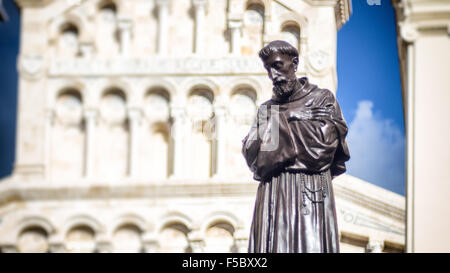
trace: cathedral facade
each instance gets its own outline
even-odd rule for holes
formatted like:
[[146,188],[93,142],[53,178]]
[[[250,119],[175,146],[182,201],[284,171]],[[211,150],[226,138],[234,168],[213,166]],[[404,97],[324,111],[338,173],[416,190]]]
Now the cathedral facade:
[[[352,4],[347,0],[114,0],[17,0],[22,15],[21,46],[18,59],[19,93],[16,160],[13,174],[0,183],[0,251],[6,252],[247,252],[248,238],[257,186],[241,154],[241,142],[253,122],[257,107],[271,96],[271,83],[258,56],[259,49],[272,40],[283,39],[295,46],[300,52],[299,76],[306,76],[321,87],[336,91],[336,31],[349,19]],[[404,198],[348,175],[342,175],[334,180],[342,252],[396,252],[404,250]]]

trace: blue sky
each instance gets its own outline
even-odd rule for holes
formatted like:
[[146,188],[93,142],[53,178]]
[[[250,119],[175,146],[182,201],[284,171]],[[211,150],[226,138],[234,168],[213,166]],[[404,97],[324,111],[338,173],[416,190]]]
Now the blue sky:
[[353,0],[353,13],[348,21],[338,32],[338,53],[337,64],[338,82],[337,97],[349,127],[348,142],[351,158],[347,165],[348,173],[382,187],[403,195],[405,194],[405,137],[400,75],[399,69],[394,10],[390,0],[379,0],[380,5],[369,5],[367,0]]
[[[347,163],[348,173],[379,186],[403,195],[405,191],[405,140],[400,77],[398,60],[394,11],[389,0],[378,0],[381,5],[369,5],[370,0],[353,0],[353,12],[349,21],[338,32],[338,57],[337,61],[338,79],[337,97],[349,127],[348,143],[352,159]],[[20,26],[19,13],[13,0],[4,0],[3,2],[10,18],[9,22],[0,24],[0,178],[8,175],[12,172],[15,150],[17,90],[17,73],[15,69],[19,43],[19,30]],[[377,4],[377,0],[371,1]]]

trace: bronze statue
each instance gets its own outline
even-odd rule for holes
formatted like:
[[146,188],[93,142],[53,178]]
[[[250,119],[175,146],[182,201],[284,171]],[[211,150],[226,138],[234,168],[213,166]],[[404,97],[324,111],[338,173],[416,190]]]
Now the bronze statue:
[[296,73],[299,58],[297,50],[285,41],[273,41],[263,48],[259,53],[270,78],[273,82],[273,97],[259,107],[257,118],[249,133],[243,141],[242,151],[247,163],[254,175],[254,179],[260,182],[257,193],[249,241],[249,252],[339,252],[339,243],[336,211],[332,183],[334,177],[346,171],[345,163],[350,157],[345,138],[347,134],[347,125],[342,116],[340,108],[333,93],[326,89],[322,89],[309,82],[307,77],[297,78]]

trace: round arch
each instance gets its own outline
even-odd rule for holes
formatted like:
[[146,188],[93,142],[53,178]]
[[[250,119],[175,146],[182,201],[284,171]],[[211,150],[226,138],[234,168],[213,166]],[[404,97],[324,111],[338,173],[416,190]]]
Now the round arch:
[[295,25],[299,28],[300,34],[300,40],[307,39],[308,35],[308,18],[297,13],[284,13],[279,18],[282,23],[281,24],[279,29],[280,31],[285,27],[289,25]]
[[132,225],[138,227],[138,229],[142,232],[146,232],[146,223],[143,217],[140,216],[136,214],[130,213],[131,214],[126,214],[121,216],[115,220],[111,226],[113,227],[107,232],[111,235],[120,228],[127,225]]
[[22,232],[29,228],[38,227],[38,228],[42,228],[47,234],[49,236],[55,232],[55,230],[54,226],[50,221],[45,218],[41,216],[27,216],[19,221],[15,231],[15,236],[16,240],[17,240]]
[[238,228],[239,222],[237,218],[233,215],[227,212],[218,212],[213,214],[206,218],[200,229],[203,238],[205,238],[207,230],[211,227],[219,223],[224,223],[230,225],[233,231],[229,233],[233,234]]
[[48,101],[49,108],[52,108],[56,106],[56,102],[59,96],[65,92],[69,90],[77,91],[79,94],[84,104],[86,97],[85,95],[86,91],[86,87],[84,83],[82,81],[78,80],[65,80],[58,84],[56,88],[52,89],[51,95],[47,98],[49,98]]
[[170,213],[163,217],[159,223],[159,224],[155,230],[158,233],[162,232],[164,228],[174,224],[180,224],[184,225],[187,229],[188,231],[192,230],[192,222],[190,218],[185,215],[181,213],[175,212],[177,213]]
[[192,93],[194,91],[197,89],[207,89],[211,91],[213,96],[213,100],[212,103],[213,103],[215,99],[219,97],[220,93],[220,88],[218,84],[217,84],[213,81],[209,79],[205,78],[206,79],[195,79],[190,81],[183,85],[185,87],[182,89],[188,91],[184,97],[185,101]]
[[79,215],[73,216],[67,220],[63,227],[62,232],[62,236],[66,236],[69,231],[74,228],[78,226],[86,226],[92,229],[95,233],[95,235],[97,235],[104,232],[104,227],[93,217],[89,215],[83,214]]
[[78,37],[80,41],[88,41],[92,39],[92,35],[89,31],[88,23],[85,18],[74,13],[68,13],[70,14],[65,14],[61,16],[56,17],[50,24],[49,29],[50,29],[49,34],[49,42],[54,43],[59,36],[62,27],[67,24],[71,24],[77,28],[78,32]]

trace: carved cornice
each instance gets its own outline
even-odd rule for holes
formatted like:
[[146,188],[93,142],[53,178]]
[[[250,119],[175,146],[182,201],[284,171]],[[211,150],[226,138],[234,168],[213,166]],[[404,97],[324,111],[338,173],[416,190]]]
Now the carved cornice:
[[404,197],[398,195],[378,187],[367,182],[351,176],[347,174],[344,174],[333,180],[333,185],[336,198],[340,198],[374,212],[391,217],[399,221],[405,221]]
[[352,5],[351,0],[338,0],[335,7],[336,19],[337,29],[339,30],[349,19],[352,12]]
[[56,0],[15,0],[17,4],[18,4],[20,8],[37,7],[43,7]]
[[[337,29],[339,30],[349,19],[352,12],[352,0],[303,0],[313,6],[334,6],[335,8],[336,21]],[[359,1],[361,0],[356,0]]]
[[253,196],[256,192],[258,184],[252,181],[251,182],[219,183],[215,184],[184,181],[182,182],[168,180],[150,184],[146,181],[141,183],[131,183],[112,186],[107,182],[91,185],[80,183],[80,181],[64,185],[57,186],[46,183],[35,182],[32,186],[22,182],[21,185],[3,185],[0,188],[0,207],[11,204],[16,201],[28,201],[61,200],[77,200],[84,199],[88,200],[97,199],[122,198],[174,198],[187,197],[191,198],[196,197],[222,197]]
[[399,35],[404,41],[410,43],[415,41],[420,35],[422,31],[433,30],[446,30],[450,35],[450,2],[446,1],[432,0],[427,1],[409,0],[393,0],[392,2],[394,7],[395,7],[397,19],[399,26]]

